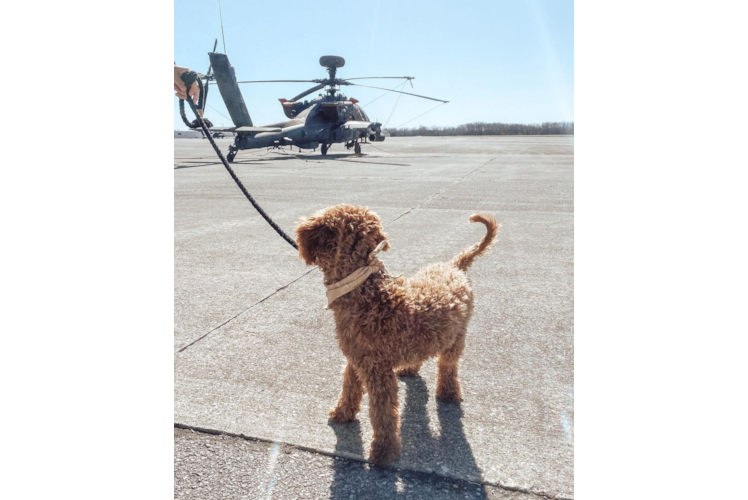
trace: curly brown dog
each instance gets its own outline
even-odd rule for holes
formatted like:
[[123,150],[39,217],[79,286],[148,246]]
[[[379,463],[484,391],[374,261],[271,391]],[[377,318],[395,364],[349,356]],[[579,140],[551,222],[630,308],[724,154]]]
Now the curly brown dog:
[[[353,421],[359,409],[364,392],[369,392],[370,416],[373,432],[370,460],[376,464],[384,465],[398,458],[401,448],[396,369],[399,376],[415,376],[424,360],[439,355],[436,397],[445,402],[460,402],[462,397],[457,375],[458,363],[464,347],[467,326],[473,310],[473,295],[466,271],[475,258],[485,253],[496,238],[498,225],[493,216],[474,214],[469,221],[483,223],[488,230],[481,242],[463,251],[449,263],[433,264],[421,270],[412,278],[392,277],[379,268],[349,292],[332,300],[329,308],[333,310],[339,345],[348,362],[343,375],[343,389],[337,404],[330,412],[331,420],[340,424]],[[319,265],[328,288],[374,261],[379,264],[372,252],[390,248],[380,220],[375,213],[362,206],[337,205],[323,210],[300,222],[296,230],[300,255],[308,265]]]

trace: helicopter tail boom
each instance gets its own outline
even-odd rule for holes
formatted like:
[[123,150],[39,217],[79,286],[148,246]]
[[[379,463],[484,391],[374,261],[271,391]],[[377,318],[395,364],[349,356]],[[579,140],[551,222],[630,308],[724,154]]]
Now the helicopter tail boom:
[[237,82],[234,69],[229,62],[227,55],[219,53],[211,52],[209,56],[211,64],[220,93],[233,122],[236,127],[252,127],[253,124]]

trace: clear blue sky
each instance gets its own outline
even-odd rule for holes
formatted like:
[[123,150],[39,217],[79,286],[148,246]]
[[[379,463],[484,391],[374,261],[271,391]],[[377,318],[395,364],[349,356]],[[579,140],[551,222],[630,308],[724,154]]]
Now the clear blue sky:
[[[226,50],[239,79],[310,79],[326,77],[326,71],[318,63],[320,55],[343,55],[347,64],[338,71],[338,77],[379,76],[415,76],[413,90],[408,84],[403,90],[451,101],[405,126],[456,125],[475,121],[517,123],[536,123],[546,121],[574,121],[574,1],[559,0],[493,1],[413,1],[371,0],[360,2],[336,2],[221,0]],[[218,37],[218,51],[223,51],[218,0],[175,0],[174,61],[203,73],[209,66],[207,54]],[[249,84],[240,86],[255,125],[284,119],[278,98],[291,98],[314,84]],[[370,117],[395,128],[439,103],[403,95],[392,112],[398,94],[391,93],[365,108]],[[231,126],[226,110],[214,86],[206,115],[218,126]],[[343,92],[364,104],[384,93],[380,90],[346,87]],[[359,82],[389,88],[400,84],[395,80],[371,80]],[[178,99],[174,97],[174,129],[185,129],[178,113]]]

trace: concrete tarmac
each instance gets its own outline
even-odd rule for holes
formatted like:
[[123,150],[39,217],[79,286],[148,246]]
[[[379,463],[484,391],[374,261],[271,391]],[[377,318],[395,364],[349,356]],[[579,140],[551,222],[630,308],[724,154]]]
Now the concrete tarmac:
[[[573,498],[573,137],[562,136],[388,138],[386,142],[363,146],[363,156],[355,156],[336,144],[324,158],[318,153],[249,151],[240,153],[232,166],[255,199],[289,234],[299,218],[336,203],[367,205],[380,215],[393,248],[379,256],[391,273],[410,275],[426,264],[449,259],[484,236],[484,227],[467,221],[473,212],[491,212],[502,225],[496,246],[469,269],[476,300],[460,371],[464,397],[462,405],[444,405],[435,401],[435,361],[426,362],[419,377],[399,380],[403,451],[400,459],[382,472],[365,465],[371,434],[366,396],[356,422],[341,426],[328,422],[328,411],[340,393],[344,360],[335,340],[332,313],[327,310],[321,272],[304,265],[295,251],[257,214],[216,158],[207,140],[175,139],[175,424],[194,429],[192,446],[212,446],[229,455],[245,439],[200,433],[202,429],[296,450],[298,457],[292,476],[309,483],[308,495],[297,489],[298,498],[377,498],[378,485],[386,484],[382,498],[422,498],[453,498]],[[239,458],[212,482],[220,498],[267,498],[266,481],[258,479],[249,490],[227,488],[247,464]],[[175,430],[176,472],[190,449]],[[176,496],[189,498],[190,482],[175,472]],[[441,496],[427,494],[430,482],[459,485]],[[268,474],[268,452],[257,461],[253,474]],[[192,453],[192,461],[203,457],[205,467],[215,467],[210,454]],[[317,473],[325,460],[334,473]],[[231,140],[218,141],[225,152]],[[280,489],[271,498],[286,498]],[[372,474],[384,474],[380,483]]]

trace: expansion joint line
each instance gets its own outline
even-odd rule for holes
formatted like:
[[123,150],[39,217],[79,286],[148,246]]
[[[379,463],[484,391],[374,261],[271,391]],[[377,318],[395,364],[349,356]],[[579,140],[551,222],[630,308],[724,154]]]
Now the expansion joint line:
[[420,208],[422,206],[430,201],[450,188],[456,185],[462,181],[466,178],[479,170],[490,163],[498,157],[493,157],[488,161],[471,171],[464,175],[456,181],[446,186],[424,200],[414,207],[410,208],[405,212],[386,224],[387,226],[395,222],[401,218]]
[[[256,442],[271,444],[276,444],[306,452],[333,458],[363,463],[372,463],[362,457],[347,453],[343,454],[277,440],[261,438],[207,428],[178,423],[174,423],[174,428],[188,430],[193,432],[221,436],[221,435]],[[506,485],[497,482],[485,481],[471,481],[453,474],[441,473],[435,470],[422,470],[416,467],[399,467],[385,466],[385,468],[395,471],[399,470],[411,472],[453,481],[458,481],[475,485],[489,486],[512,492],[522,493],[547,500],[573,500],[573,498],[554,495],[543,491],[539,491]]]
[[238,317],[244,314],[256,306],[262,303],[279,292],[285,289],[294,283],[298,281],[317,269],[316,267],[315,267],[285,285],[282,286],[255,303],[249,306],[249,307],[233,316],[192,342],[176,351],[175,354],[180,353],[198,342],[202,340],[215,331],[221,328]]

